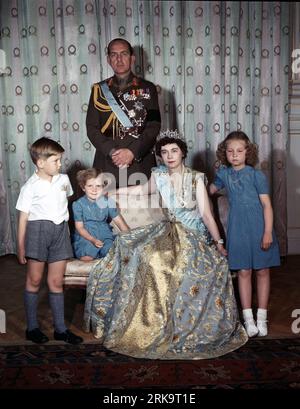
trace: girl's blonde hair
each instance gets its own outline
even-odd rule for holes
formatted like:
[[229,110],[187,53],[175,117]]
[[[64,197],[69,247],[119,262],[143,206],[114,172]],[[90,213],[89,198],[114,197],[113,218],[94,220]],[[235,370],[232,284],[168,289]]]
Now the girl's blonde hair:
[[87,169],[78,171],[76,175],[76,178],[78,183],[82,190],[84,188],[86,184],[89,179],[96,178],[101,174],[102,174],[102,171],[95,168],[89,168]]
[[226,137],[224,141],[219,144],[216,153],[217,158],[223,165],[227,166],[231,166],[229,162],[227,161],[226,152],[228,142],[235,140],[244,141],[247,150],[246,155],[246,165],[254,167],[258,162],[258,148],[257,144],[251,142],[247,135],[241,131],[233,131]]

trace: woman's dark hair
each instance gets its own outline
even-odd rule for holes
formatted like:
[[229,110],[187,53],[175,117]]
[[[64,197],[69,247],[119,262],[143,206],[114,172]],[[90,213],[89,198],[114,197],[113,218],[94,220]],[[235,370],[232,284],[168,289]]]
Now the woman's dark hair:
[[177,144],[181,151],[183,155],[183,159],[186,158],[188,150],[186,142],[184,140],[177,138],[170,137],[166,136],[157,141],[155,147],[155,152],[157,156],[161,157],[161,148],[166,145],[169,144]]
[[224,141],[219,144],[216,153],[217,158],[223,165],[227,166],[231,166],[229,162],[227,161],[226,152],[228,142],[235,140],[244,141],[246,148],[246,164],[253,167],[257,164],[258,160],[258,148],[257,144],[251,142],[248,137],[244,132],[240,131],[233,131],[226,137]]

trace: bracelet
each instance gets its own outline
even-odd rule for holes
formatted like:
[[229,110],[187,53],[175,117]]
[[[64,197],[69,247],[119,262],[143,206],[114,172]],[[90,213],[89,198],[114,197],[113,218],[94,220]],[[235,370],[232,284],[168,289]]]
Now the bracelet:
[[220,240],[214,240],[214,244],[216,245],[221,244],[223,245],[224,244],[224,240],[222,239],[218,239]]

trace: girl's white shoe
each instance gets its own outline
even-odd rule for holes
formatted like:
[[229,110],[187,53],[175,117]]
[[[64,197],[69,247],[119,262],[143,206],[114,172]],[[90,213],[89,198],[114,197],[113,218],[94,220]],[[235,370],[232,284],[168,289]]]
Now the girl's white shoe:
[[243,311],[243,315],[245,327],[247,333],[249,337],[253,337],[257,335],[259,331],[257,327],[253,318],[253,315],[251,307],[250,309],[244,309]]
[[259,330],[255,324],[255,321],[252,319],[250,319],[245,321],[245,326],[247,333],[249,337],[253,337],[257,335],[259,332]]
[[258,331],[258,336],[264,337],[262,336],[267,336],[268,333],[267,322],[266,320],[257,320],[257,326],[259,333]]
[[267,321],[267,310],[265,309],[258,308],[257,313],[257,327],[259,331],[258,336],[265,336],[268,334]]

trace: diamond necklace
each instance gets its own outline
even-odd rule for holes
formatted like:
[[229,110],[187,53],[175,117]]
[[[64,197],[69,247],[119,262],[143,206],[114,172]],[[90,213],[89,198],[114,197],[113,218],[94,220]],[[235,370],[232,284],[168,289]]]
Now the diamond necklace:
[[183,164],[182,166],[182,170],[179,175],[178,173],[175,174],[179,176],[174,177],[177,179],[180,178],[180,180],[177,184],[180,184],[179,189],[176,185],[176,184],[171,181],[177,201],[181,207],[186,207],[187,205],[186,195],[185,176],[185,168]]

